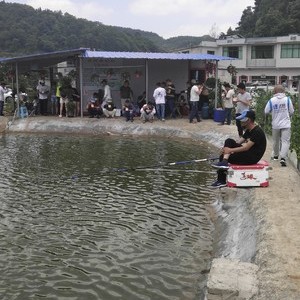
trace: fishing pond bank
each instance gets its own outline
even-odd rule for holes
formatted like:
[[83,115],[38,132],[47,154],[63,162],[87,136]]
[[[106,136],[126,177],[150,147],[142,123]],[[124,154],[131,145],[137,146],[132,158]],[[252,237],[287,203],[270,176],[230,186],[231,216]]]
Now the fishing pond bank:
[[[224,188],[216,190],[214,209],[212,209],[212,217],[216,225],[216,252],[208,278],[208,293],[207,298],[212,300],[227,299],[293,300],[300,299],[300,237],[299,233],[300,223],[300,180],[299,173],[289,161],[286,168],[281,167],[278,161],[270,161],[271,153],[271,143],[270,138],[264,159],[270,162],[270,186],[266,188]],[[158,121],[144,124],[139,120],[132,122],[125,122],[123,118],[111,119],[68,118],[48,117],[34,117],[12,121],[2,116],[0,122],[0,132],[5,133],[43,133],[104,135],[136,135],[145,136],[150,135],[171,138],[180,138],[205,141],[212,145],[211,154],[217,154],[218,150],[222,145],[225,138],[230,137],[237,138],[237,130],[235,125],[221,126],[212,120],[204,120],[200,123],[190,124],[187,119],[168,120],[163,123]]]

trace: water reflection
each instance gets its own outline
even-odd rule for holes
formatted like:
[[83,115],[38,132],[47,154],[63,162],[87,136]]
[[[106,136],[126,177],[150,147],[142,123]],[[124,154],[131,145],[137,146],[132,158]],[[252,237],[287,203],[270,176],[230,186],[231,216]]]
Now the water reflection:
[[[206,186],[211,179],[210,167],[205,163],[164,168],[152,168],[162,163],[208,157],[206,146],[155,139],[111,138],[13,135],[0,138],[1,163],[0,226],[1,269],[0,292],[2,299],[192,299],[201,299],[205,277],[200,271],[206,269],[211,258],[212,244],[211,232],[212,228],[206,209],[210,201],[211,192]],[[113,168],[133,168],[145,165],[148,168],[127,172],[115,172]]]

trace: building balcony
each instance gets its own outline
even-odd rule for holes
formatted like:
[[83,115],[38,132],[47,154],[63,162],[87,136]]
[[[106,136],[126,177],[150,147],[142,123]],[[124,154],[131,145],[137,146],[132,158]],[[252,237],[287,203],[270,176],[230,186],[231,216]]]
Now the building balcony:
[[247,59],[246,67],[249,68],[265,68],[276,67],[276,59]]

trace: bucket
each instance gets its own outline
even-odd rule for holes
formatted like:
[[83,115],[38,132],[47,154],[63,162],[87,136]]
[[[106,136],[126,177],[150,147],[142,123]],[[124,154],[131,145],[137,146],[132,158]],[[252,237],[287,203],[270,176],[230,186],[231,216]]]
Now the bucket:
[[201,113],[202,119],[208,119],[209,117],[209,106],[203,106],[202,109]]
[[225,119],[225,110],[221,109],[214,109],[214,120],[215,122],[224,123]]

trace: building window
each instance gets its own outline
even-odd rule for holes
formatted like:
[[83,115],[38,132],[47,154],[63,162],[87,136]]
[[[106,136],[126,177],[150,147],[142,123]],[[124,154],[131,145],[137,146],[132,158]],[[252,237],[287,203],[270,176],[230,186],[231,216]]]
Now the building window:
[[226,47],[223,47],[223,56],[226,56],[235,58],[242,59],[242,47],[236,46],[230,46]]
[[281,58],[300,58],[300,43],[296,44],[285,44],[281,45]]
[[272,46],[252,46],[251,51],[251,58],[254,59],[270,59],[274,58],[274,47]]
[[241,75],[240,78],[239,82],[247,83],[248,81],[248,76],[244,75]]
[[284,75],[283,75],[279,77],[279,84],[283,84],[283,85],[287,86],[288,82],[288,76]]
[[207,54],[215,55],[215,51],[207,50]]
[[258,85],[275,85],[276,83],[276,77],[274,76],[258,75],[260,76],[251,76],[252,84],[255,83]]

